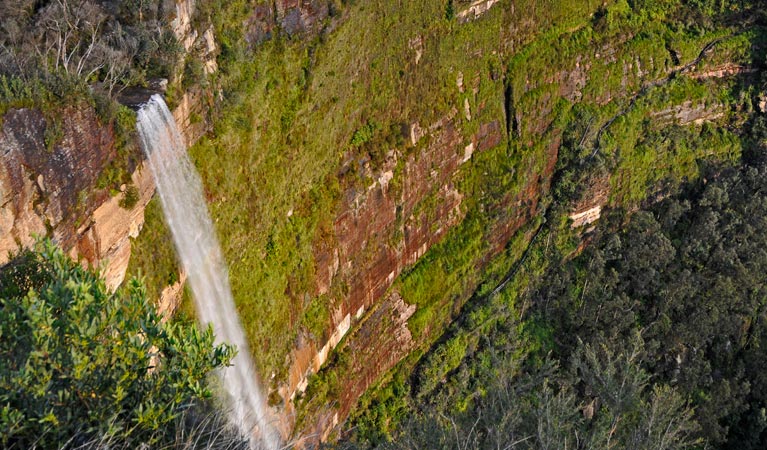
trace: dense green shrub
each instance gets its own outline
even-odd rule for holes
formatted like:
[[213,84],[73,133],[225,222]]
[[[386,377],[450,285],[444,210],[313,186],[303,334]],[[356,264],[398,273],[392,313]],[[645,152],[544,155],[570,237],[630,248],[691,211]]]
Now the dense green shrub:
[[97,273],[84,269],[49,241],[37,243],[35,250],[22,253],[0,271],[0,441],[4,448],[49,448],[76,447],[85,443],[118,441],[129,447],[145,442],[173,441],[185,422],[178,417],[212,394],[206,379],[213,369],[227,365],[235,353],[228,345],[215,346],[211,327],[201,332],[195,326],[163,322],[147,299],[142,283],[133,278],[115,292],[109,292]]
[[139,199],[139,194],[138,190],[135,185],[132,184],[127,186],[122,198],[121,198],[119,202],[119,206],[126,209],[132,209],[137,203]]
[[352,137],[351,142],[352,146],[360,146],[366,143],[371,141],[374,137],[375,133],[380,130],[380,125],[373,121],[368,121],[361,127],[355,131]]

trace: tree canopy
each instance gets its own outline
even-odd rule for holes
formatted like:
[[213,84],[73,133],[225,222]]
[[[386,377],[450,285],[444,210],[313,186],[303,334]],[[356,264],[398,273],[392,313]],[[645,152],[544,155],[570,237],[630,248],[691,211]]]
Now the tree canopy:
[[767,220],[767,166],[758,150],[740,167],[707,169],[703,178],[680,189],[654,205],[629,214],[619,210],[608,211],[592,233],[575,232],[567,225],[545,229],[529,251],[529,257],[504,290],[474,301],[457,324],[421,359],[412,375],[395,375],[384,390],[365,400],[347,446],[409,448],[590,448],[688,448],[759,449],[767,444],[766,324]]

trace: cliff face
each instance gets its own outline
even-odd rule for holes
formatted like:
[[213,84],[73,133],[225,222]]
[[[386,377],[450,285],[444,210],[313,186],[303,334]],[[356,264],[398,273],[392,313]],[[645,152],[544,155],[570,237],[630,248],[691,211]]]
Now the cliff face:
[[120,283],[124,275],[130,251],[129,236],[136,236],[143,221],[143,209],[154,191],[148,172],[138,169],[131,175],[139,197],[134,207],[126,209],[118,206],[125,192],[112,197],[107,190],[98,188],[98,179],[111,160],[116,157],[113,131],[100,125],[93,108],[72,106],[62,110],[60,122],[45,118],[40,111],[28,109],[10,110],[3,117],[3,127],[0,136],[0,195],[3,199],[0,228],[0,263],[7,261],[8,253],[33,244],[33,235],[49,235],[74,255],[83,257],[91,265],[105,264],[105,277],[109,286],[114,287]]
[[[113,192],[101,186],[100,179],[117,156],[114,129],[101,123],[94,108],[86,104],[79,104],[45,114],[35,109],[11,109],[3,116],[0,137],[0,264],[7,262],[9,253],[32,244],[35,236],[50,236],[74,257],[79,257],[92,266],[102,268],[103,277],[110,288],[118,286],[124,278],[131,254],[131,239],[137,237],[144,223],[144,210],[154,193],[154,183],[151,175],[141,162],[130,172],[130,183],[120,186],[120,192]],[[195,9],[195,0],[176,2],[176,16],[172,27],[186,52],[201,55],[207,75],[216,70],[215,57],[217,50],[211,28],[200,34],[190,23]],[[205,119],[212,94],[200,86],[194,86],[182,94],[173,113],[185,139],[190,145],[204,134],[209,125]],[[136,197],[126,203],[126,196]]]
[[[101,267],[103,277],[110,288],[116,288],[125,277],[131,253],[131,240],[139,235],[144,222],[144,210],[154,193],[154,183],[151,173],[141,163],[130,172],[130,183],[121,185],[119,193],[100,186],[100,179],[116,156],[114,130],[102,125],[91,106],[82,105],[68,107],[60,113],[61,121],[48,119],[38,109],[11,109],[3,116],[0,136],[0,265],[8,261],[8,255],[34,243],[34,236],[49,236],[72,255],[95,267]],[[188,141],[200,136],[199,127],[181,127]],[[173,115],[183,117],[183,108],[177,108]]]
[[[350,328],[351,321],[357,322],[370,309],[386,298],[388,289],[405,268],[418,262],[432,246],[441,241],[449,230],[464,219],[465,210],[461,204],[463,197],[453,182],[461,166],[470,160],[473,154],[496,146],[505,139],[498,121],[482,124],[479,131],[468,138],[462,136],[454,121],[456,110],[427,127],[427,133],[411,136],[416,143],[428,133],[431,143],[416,155],[401,156],[393,150],[379,170],[373,172],[368,168],[363,170],[373,183],[363,188],[350,187],[346,191],[333,224],[334,243],[330,246],[324,244],[317,247],[315,259],[319,268],[316,279],[318,295],[326,294],[334,283],[348,286],[348,293],[332,312],[332,327],[341,335],[326,342],[303,341],[294,352],[288,382],[281,393],[286,399],[305,389],[308,375],[317,372],[325,362],[329,353]],[[380,357],[389,346],[372,342],[378,336],[389,342],[389,333],[406,336],[406,320],[400,318],[393,329],[368,333],[372,347],[381,349]],[[369,367],[384,371],[405,354],[411,344],[405,340],[389,350],[391,354]],[[429,209],[417,207],[427,198],[435,205]],[[340,173],[347,173],[354,161],[348,161]],[[363,387],[348,396],[353,398],[365,391]],[[400,172],[396,176],[397,186],[393,182],[398,164]],[[398,318],[406,314],[395,308]],[[410,130],[419,129],[419,124],[413,123]],[[367,360],[363,357],[359,362],[365,366]],[[372,327],[382,327],[381,322]]]
[[281,31],[291,36],[304,34],[311,35],[317,33],[322,27],[322,22],[332,14],[338,12],[331,2],[319,0],[277,0],[277,1],[256,5],[253,12],[248,18],[246,26],[246,39],[252,45],[256,45],[274,37]]
[[[603,207],[632,207],[632,203],[661,193],[661,182],[673,183],[695,175],[694,163],[676,147],[699,141],[704,128],[721,130],[722,139],[707,149],[693,149],[694,158],[727,159],[738,153],[729,140],[726,123],[739,121],[749,113],[724,99],[734,76],[748,86],[753,69],[726,62],[706,69],[705,58],[717,61],[734,56],[708,42],[699,43],[688,60],[675,61],[658,42],[649,49],[638,46],[642,39],[632,30],[622,32],[606,43],[569,46],[590,32],[577,27],[553,37],[543,38],[509,62],[505,90],[484,102],[458,97],[457,106],[467,105],[459,114],[456,106],[431,124],[409,123],[410,141],[415,145],[425,136],[429,143],[404,159],[396,149],[387,154],[384,164],[362,177],[373,181],[365,190],[345,190],[333,227],[334,245],[321,244],[316,250],[318,294],[333,292],[333,284],[345,286],[343,300],[334,306],[328,340],[300,339],[291,357],[288,381],[280,390],[291,412],[291,400],[299,405],[301,432],[326,439],[350,414],[360,397],[401,361],[433,340],[478,284],[472,273],[480,273],[516,239],[525,243],[533,234],[529,227],[552,200],[549,192],[560,152],[588,151],[582,171],[595,155],[611,162],[585,177],[579,198],[567,204],[573,229],[598,221]],[[515,161],[511,170],[515,179],[491,199],[461,187],[461,182],[477,167],[467,162],[492,149],[492,154],[505,153]],[[456,284],[437,266],[445,265],[459,271],[458,257],[439,257],[442,247],[450,246],[457,254],[472,247],[456,238],[476,211],[466,204],[481,197],[485,245],[471,257],[471,267]],[[461,23],[491,10],[495,2],[477,2],[456,14]],[[408,42],[416,63],[428,55],[422,36]],[[473,90],[473,78],[459,73],[455,89],[462,94]],[[474,133],[462,134],[460,120],[475,121]],[[483,111],[482,104],[503,103],[504,110]],[[648,148],[647,140],[668,135],[665,143]],[[497,52],[513,41],[504,31]],[[308,376],[320,372],[314,382],[328,391],[314,390]],[[432,200],[437,206],[426,211],[414,206]],[[422,302],[423,290],[446,291],[429,293],[431,304]],[[571,106],[575,104],[587,105],[576,113],[590,116],[578,117]],[[493,68],[476,76],[494,79]],[[446,275],[448,279],[428,278],[433,273]],[[433,318],[422,326],[419,315]]]
[[[454,317],[490,269],[500,272],[520,255],[551,202],[554,173],[580,152],[608,163],[582,183],[582,195],[566,206],[575,228],[597,221],[603,207],[627,206],[646,197],[663,181],[694,176],[696,158],[725,158],[737,153],[725,131],[714,146],[683,152],[683,142],[698,140],[704,123],[719,130],[741,113],[725,94],[729,77],[746,75],[750,70],[735,54],[708,49],[707,68],[697,66],[707,41],[697,38],[678,53],[657,26],[631,23],[613,30],[583,4],[561,6],[553,12],[533,4],[491,1],[457,2],[448,12],[443,5],[393,6],[386,2],[337,10],[323,2],[257,2],[241,20],[244,40],[258,62],[241,61],[252,101],[222,116],[228,121],[204,146],[190,150],[199,163],[229,262],[234,291],[260,367],[271,388],[270,402],[284,416],[283,433],[328,438],[346,419],[361,395],[410,355],[424,351]],[[649,139],[674,128],[676,138]]]
[[[360,396],[372,385],[430,336],[438,336],[443,323],[436,321],[414,339],[407,322],[416,311],[416,306],[392,287],[405,269],[416,264],[453,229],[464,220],[467,208],[462,206],[463,195],[456,186],[462,166],[475,154],[496,147],[506,139],[499,121],[482,124],[478,132],[470,137],[466,146],[448,119],[444,129],[433,129],[431,143],[419,156],[408,159],[402,174],[404,186],[398,193],[389,186],[392,175],[385,165],[379,178],[363,193],[347,193],[341,211],[334,224],[335,235],[338,240],[331,257],[327,249],[318,250],[317,260],[329,270],[318,277],[321,293],[329,283],[342,283],[349,287],[349,293],[332,316],[336,331],[320,350],[313,342],[302,342],[293,354],[286,394],[291,398],[306,389],[308,376],[318,372],[340,340],[348,334],[342,350],[349,362],[329,368],[344,373],[342,387],[335,394],[333,407],[323,409],[303,408],[310,410],[304,433],[325,438],[349,415]],[[557,158],[558,141],[546,148],[543,171],[525,173],[524,184],[518,193],[504,196],[494,206],[497,219],[491,222],[486,249],[475,257],[474,270],[482,270],[494,256],[501,252],[512,237],[539,212],[539,201],[549,186]],[[427,199],[436,201],[436,208],[429,210],[418,209],[413,206]],[[466,297],[460,296],[444,307],[451,310]]]
[[[584,5],[564,6],[555,12],[502,0],[458,1],[448,12],[442,3],[403,6],[388,2],[337,9],[334,1],[280,0],[255,4],[237,21],[250,54],[240,87],[251,97],[242,110],[212,112],[219,103],[228,107],[241,92],[222,91],[217,84],[193,84],[175,97],[175,117],[191,145],[209,130],[208,117],[217,116],[224,124],[191,150],[207,183],[206,193],[231,269],[233,288],[256,352],[258,362],[271,387],[271,403],[284,416],[283,433],[328,438],[346,419],[361,396],[409,354],[426,351],[482,281],[511,266],[533,234],[551,200],[550,188],[557,168],[580,152],[608,161],[606,168],[586,180],[581,197],[567,205],[573,228],[597,221],[603,207],[631,205],[668,178],[693,177],[697,158],[724,158],[737,153],[724,130],[713,146],[685,152],[683,142],[701,136],[703,123],[718,131],[742,113],[727,92],[726,80],[751,74],[741,55],[725,53],[707,68],[690,65],[703,45],[698,38],[688,45],[696,51],[681,56],[631,28],[605,32],[605,40],[592,36],[601,24]],[[90,107],[70,107],[56,124],[36,110],[10,110],[3,118],[0,145],[0,259],[10,250],[32,243],[31,233],[48,234],[93,265],[106,264],[105,276],[111,287],[122,281],[131,252],[131,239],[141,234],[145,208],[154,191],[150,173],[139,166],[131,175],[139,200],[129,209],[119,206],[124,194],[97,188],[99,175],[116,155],[113,131],[101,126]],[[207,26],[194,30],[195,0],[176,1],[176,18],[172,25],[187,54],[201,60],[206,76],[219,69],[217,35],[226,32]],[[167,296],[179,297],[184,277],[172,277]],[[648,140],[671,127],[678,137]],[[222,64],[224,80],[238,71]],[[159,308],[176,309],[166,298]]]

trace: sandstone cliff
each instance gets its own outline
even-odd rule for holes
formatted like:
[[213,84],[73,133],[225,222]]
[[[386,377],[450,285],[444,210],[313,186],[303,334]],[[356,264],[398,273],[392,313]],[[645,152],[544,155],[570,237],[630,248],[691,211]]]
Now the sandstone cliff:
[[[95,267],[99,266],[108,286],[113,289],[121,283],[125,275],[131,253],[131,239],[137,237],[144,223],[144,209],[154,194],[154,181],[142,162],[128,165],[130,183],[121,185],[119,192],[102,186],[100,179],[117,156],[114,129],[102,124],[94,107],[81,103],[44,114],[38,109],[11,109],[3,115],[0,136],[0,251],[0,264],[7,262],[9,253],[31,245],[35,236],[50,236],[74,256]],[[210,28],[201,34],[190,24],[195,8],[195,0],[176,2],[176,15],[172,27],[186,52],[200,54],[208,74],[215,71],[216,45]],[[184,92],[173,113],[188,144],[195,142],[208,128],[206,108],[213,95],[199,86]],[[137,106],[149,92],[132,97]]]
[[[191,150],[206,182],[206,193],[230,265],[233,288],[274,407],[284,417],[283,434],[325,439],[340,428],[360,397],[407,357],[426,351],[483,280],[493,281],[520,256],[552,201],[551,184],[568,159],[599,159],[606,167],[586,180],[583,195],[566,205],[574,228],[597,221],[603,208],[630,205],[657,191],[660,183],[694,176],[698,159],[726,159],[739,151],[728,140],[727,125],[745,114],[727,92],[729,81],[753,74],[743,56],[724,53],[712,68],[697,67],[704,43],[698,37],[684,44],[696,51],[680,54],[630,28],[604,32],[609,39],[595,39],[593,29],[606,26],[590,10],[567,6],[553,13],[531,3],[490,0],[455,3],[455,12],[438,5],[352,5],[343,10],[336,2],[284,0],[254,3],[244,14],[217,28],[198,16],[195,0],[176,1],[176,18],[172,26],[187,53],[201,59],[207,76],[221,67],[221,84],[192,84],[174,97],[176,118],[191,145],[209,130],[211,116],[224,124]],[[130,258],[131,237],[151,255],[154,243],[142,240],[143,212],[153,193],[151,178],[139,165],[131,175],[140,200],[128,210],[119,206],[123,194],[96,189],[98,176],[115,154],[113,131],[100,126],[92,109],[73,107],[60,127],[61,138],[49,145],[52,123],[38,110],[11,110],[4,116],[0,145],[0,251],[30,244],[30,232],[50,235],[92,264],[107,264],[105,274],[111,286],[121,281]],[[231,28],[242,27],[242,80],[231,66],[236,43],[215,40]],[[703,134],[704,125],[720,131],[715,146],[690,149],[682,144]],[[656,142],[645,138],[672,127],[679,137]],[[179,297],[183,282],[172,276],[171,296]]]
[[[3,201],[0,229],[0,263],[7,261],[8,253],[31,245],[35,235],[42,236],[49,235],[62,246],[94,266],[102,265],[107,283],[112,289],[122,281],[130,253],[129,237],[137,235],[143,222],[143,209],[153,193],[153,183],[148,172],[137,167],[132,176],[133,185],[137,189],[138,197],[130,209],[119,206],[126,192],[111,195],[107,189],[98,188],[98,178],[116,155],[113,130],[101,126],[93,109],[86,106],[71,106],[61,113],[67,119],[57,123],[45,118],[40,111],[31,109],[11,110],[4,115],[0,143],[2,154],[0,170],[0,191]],[[53,143],[48,137],[56,130],[60,137]]]

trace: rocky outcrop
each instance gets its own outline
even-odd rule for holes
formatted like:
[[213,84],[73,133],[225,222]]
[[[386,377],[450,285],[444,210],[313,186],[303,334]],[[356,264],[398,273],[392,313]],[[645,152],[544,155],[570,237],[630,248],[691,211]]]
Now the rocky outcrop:
[[302,32],[312,32],[317,30],[322,20],[328,16],[329,12],[329,2],[321,0],[279,0],[274,3],[276,8],[276,18],[280,25],[287,33],[291,35]]
[[[321,268],[317,276],[317,294],[326,294],[334,283],[348,285],[348,293],[338,304],[332,315],[331,329],[350,328],[343,322],[359,320],[368,309],[378,304],[404,268],[416,262],[455,225],[463,219],[461,204],[463,198],[452,182],[460,166],[469,160],[475,150],[480,152],[500,143],[502,139],[501,127],[497,121],[483,124],[467,145],[455,124],[457,110],[452,110],[448,115],[425,127],[424,131],[410,137],[417,143],[428,134],[431,142],[422,151],[403,157],[395,151],[390,152],[382,167],[374,175],[365,161],[350,159],[341,169],[341,173],[356,177],[352,171],[361,170],[364,178],[372,179],[372,185],[347,187],[342,206],[334,224],[335,241],[332,246],[322,242],[317,248],[316,265]],[[288,401],[305,388],[307,376],[318,371],[326,357],[313,358],[309,355],[326,355],[328,342],[331,350],[340,341],[332,335],[325,343],[302,339],[292,355],[288,381],[280,390],[283,398]],[[416,123],[410,129],[422,129]],[[433,199],[427,205],[426,198]]]
[[610,191],[610,175],[590,177],[583,189],[583,194],[580,199],[573,204],[569,216],[571,222],[571,228],[579,228],[591,224],[600,218],[602,210],[608,203]]
[[[116,156],[114,131],[100,122],[94,109],[87,105],[69,106],[56,115],[67,120],[52,120],[36,109],[10,109],[2,118],[0,133],[0,266],[8,261],[9,254],[34,244],[35,236],[49,236],[71,254],[93,267],[100,267],[107,285],[113,289],[122,282],[130,260],[131,238],[137,237],[144,223],[144,210],[154,192],[154,182],[148,169],[141,163],[131,171],[131,183],[114,192],[99,186],[99,178]],[[185,140],[192,142],[205,131],[181,121]],[[183,120],[187,109],[177,108],[173,115]],[[201,108],[205,105],[190,100],[188,108]],[[134,198],[126,203],[127,196]]]
[[699,125],[725,117],[727,110],[726,105],[718,103],[712,104],[701,103],[695,104],[691,101],[685,101],[686,102],[652,113],[653,120],[660,125],[665,125],[673,123],[684,125],[692,124]]
[[175,16],[170,24],[172,31],[187,53],[191,51],[197,39],[197,31],[193,28],[192,23],[196,10],[196,0],[176,0],[175,5]]
[[[35,236],[50,236],[75,257],[80,257],[92,266],[102,268],[102,273],[109,287],[114,288],[122,282],[130,257],[130,239],[137,237],[144,221],[144,209],[154,193],[154,181],[142,163],[131,169],[131,184],[122,186],[120,193],[99,187],[99,178],[116,155],[114,131],[102,124],[91,106],[77,105],[57,112],[55,121],[36,109],[10,109],[2,118],[0,134],[0,264],[7,262],[9,253],[32,244]],[[195,88],[185,93],[173,113],[187,144],[191,145],[207,131],[209,124],[204,119],[213,97],[201,88]],[[124,98],[137,106],[155,91],[139,90]],[[205,32],[202,38],[206,43],[207,55],[214,61],[215,44]],[[124,202],[126,195],[135,196],[134,201]],[[195,4],[190,0],[187,6]]]
[[[193,22],[196,12],[196,0],[178,0],[175,5],[176,14],[171,23],[171,28],[176,38],[182,45],[184,50],[181,62],[188,55],[197,60],[202,64],[204,76],[208,76],[219,69],[216,60],[218,49],[213,28],[209,26],[202,32],[193,27]],[[185,139],[187,146],[191,145],[209,130],[210,126],[208,115],[214,97],[213,92],[196,84],[192,83],[190,88],[183,92],[181,96],[174,105],[173,115]]]
[[210,122],[208,116],[208,112],[212,106],[213,100],[211,93],[200,88],[196,87],[186,92],[181,98],[172,112],[178,127],[181,132],[187,147],[191,146],[205,134],[210,128]]
[[719,66],[708,68],[697,73],[691,74],[691,78],[699,79],[718,78],[722,78],[746,74],[754,74],[759,72],[758,69],[751,67],[729,63]]
[[87,202],[89,190],[93,190],[96,179],[108,162],[115,157],[114,138],[110,130],[100,127],[93,111],[70,106],[65,112],[67,120],[57,122],[45,117],[39,110],[27,109],[9,110],[3,117],[2,130],[0,137],[0,185],[2,226],[0,230],[0,258],[5,262],[8,251],[33,243],[32,234],[46,235],[49,231],[63,244],[71,248],[77,240],[75,232],[80,215],[91,213],[95,209],[94,202]]
[[486,13],[494,5],[501,0],[475,0],[466,8],[455,14],[461,24],[478,18]]
[[579,212],[571,214],[569,217],[572,222],[571,228],[578,228],[592,223],[599,219],[601,215],[602,205],[597,205],[584,211]]
[[378,302],[375,310],[365,320],[364,326],[357,329],[349,337],[348,351],[356,357],[350,362],[348,378],[335,407],[327,407],[320,411],[312,422],[313,427],[307,430],[297,448],[312,446],[307,444],[317,440],[326,441],[335,427],[347,417],[356,401],[382,373],[386,373],[412,350],[416,345],[406,324],[417,308],[413,305],[408,305],[396,292]]
[[279,0],[255,6],[253,11],[246,25],[247,31],[246,38],[251,45],[256,45],[273,37],[280,30],[290,36],[301,34],[313,34],[319,32],[323,25],[323,21],[332,14],[331,2],[320,0]]
[[144,210],[154,193],[154,182],[148,169],[143,164],[131,174],[132,184],[138,192],[138,200],[132,208],[126,208],[120,204],[125,193],[107,198],[104,202],[100,204],[78,229],[77,233],[79,237],[75,250],[80,255],[88,255],[87,259],[93,265],[102,265],[102,275],[106,281],[109,288],[114,289],[122,283],[128,266],[131,252],[131,239],[137,237],[144,223]]
[[113,131],[101,125],[93,109],[87,106],[71,106],[59,116],[68,118],[59,122],[46,118],[40,111],[29,109],[10,110],[3,116],[3,127],[0,136],[0,203],[0,264],[7,261],[8,253],[32,245],[35,235],[50,236],[63,247],[94,266],[103,266],[105,279],[111,288],[122,282],[130,252],[129,236],[137,234],[143,222],[143,209],[153,192],[153,183],[148,173],[138,168],[131,178],[139,196],[129,209],[120,205],[128,190],[112,196],[107,189],[98,189],[98,177],[116,155]]
[[[343,204],[334,224],[336,242],[319,244],[316,257],[317,267],[324,268],[317,275],[317,294],[327,293],[333,283],[348,283],[348,296],[337,305],[332,316],[331,329],[336,329],[346,321],[360,319],[365,311],[379,301],[404,267],[415,262],[454,225],[463,218],[460,206],[462,197],[452,184],[452,175],[463,162],[463,154],[456,151],[464,141],[455,127],[452,114],[433,124],[435,140],[420,155],[412,155],[399,162],[400,157],[394,150],[390,153],[377,175],[372,174],[366,161],[349,159],[340,172],[355,177],[353,171],[360,170],[373,182],[368,186],[351,186],[346,189]],[[283,398],[289,400],[306,386],[306,380],[309,375],[317,372],[326,358],[310,358],[306,355],[326,355],[325,347],[330,343],[330,351],[340,340],[331,336],[325,343],[306,339],[301,342],[292,355],[288,381],[280,390]],[[419,201],[431,194],[436,196],[435,209],[418,208]],[[401,172],[394,175],[399,164]]]
[[181,298],[183,294],[183,288],[187,278],[187,273],[181,269],[178,281],[177,281],[171,285],[165,287],[160,294],[159,300],[157,304],[157,310],[164,320],[167,320],[173,316],[181,302]]

